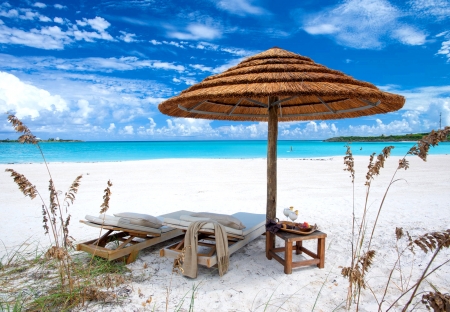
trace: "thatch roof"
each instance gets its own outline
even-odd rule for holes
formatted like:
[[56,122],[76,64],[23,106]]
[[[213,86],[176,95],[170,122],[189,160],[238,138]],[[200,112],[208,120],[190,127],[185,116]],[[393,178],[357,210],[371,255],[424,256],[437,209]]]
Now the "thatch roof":
[[268,97],[278,97],[278,121],[285,121],[351,118],[369,115],[385,113],[397,110],[403,107],[405,100],[402,96],[382,91],[370,83],[357,80],[339,71],[333,70],[316,63],[309,58],[278,48],[273,48],[250,57],[222,73],[208,77],[201,82],[185,90],[178,95],[163,102],[159,106],[159,110],[165,114],[177,117],[225,120],[258,121],[268,121]]

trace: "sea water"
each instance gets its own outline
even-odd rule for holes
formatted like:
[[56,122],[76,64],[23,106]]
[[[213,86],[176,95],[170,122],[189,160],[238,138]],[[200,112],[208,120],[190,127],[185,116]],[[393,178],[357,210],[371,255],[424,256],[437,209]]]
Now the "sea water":
[[[265,158],[267,154],[267,140],[254,140],[252,141],[178,141],[100,142],[41,142],[40,146],[48,162],[95,162],[118,161],[175,158],[207,158],[228,159],[251,158]],[[278,141],[277,150],[278,158],[305,158],[340,157],[344,156],[346,151],[346,143],[340,142],[306,141]],[[16,143],[0,143],[0,163],[29,163],[42,162],[42,157],[40,151],[35,145]],[[405,155],[415,142],[352,142],[351,146],[353,155],[369,155],[373,153],[380,153],[384,147],[391,145],[395,146],[391,155],[401,156]],[[430,154],[450,154],[450,142],[445,142],[436,147],[430,149]]]

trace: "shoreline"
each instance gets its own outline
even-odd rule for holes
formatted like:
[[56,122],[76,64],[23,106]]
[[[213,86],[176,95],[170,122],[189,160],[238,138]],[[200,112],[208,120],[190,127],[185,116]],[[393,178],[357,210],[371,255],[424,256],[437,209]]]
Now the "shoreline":
[[[69,161],[65,162],[57,161],[47,161],[47,164],[97,164],[120,163],[145,162],[156,161],[163,161],[168,160],[173,161],[180,160],[178,161],[197,160],[209,160],[213,161],[215,160],[219,161],[236,160],[266,160],[266,157],[240,158],[203,158],[199,157],[191,158],[175,158],[161,158],[149,159],[127,160],[121,160],[113,161],[109,160],[105,161]],[[341,158],[343,159],[345,155],[339,155],[335,156],[328,156],[306,157],[299,157],[277,158],[277,161],[302,160],[332,160],[336,158]],[[42,165],[45,163],[41,160],[40,162],[0,163],[0,166],[13,165],[31,165],[38,164]],[[444,154],[429,154],[426,158],[438,157],[442,157],[449,156],[448,152]],[[353,155],[354,158],[366,158],[368,159],[371,155]],[[402,158],[405,156],[392,155],[388,158]],[[417,157],[412,155],[407,155],[406,157],[407,159]]]

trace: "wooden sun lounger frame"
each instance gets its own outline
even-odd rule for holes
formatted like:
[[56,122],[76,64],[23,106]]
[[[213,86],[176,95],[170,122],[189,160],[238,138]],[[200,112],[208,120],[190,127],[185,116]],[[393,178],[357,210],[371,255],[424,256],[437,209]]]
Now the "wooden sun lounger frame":
[[[135,261],[140,250],[170,239],[184,234],[183,231],[176,229],[160,234],[107,225],[102,225],[80,219],[81,223],[91,226],[108,230],[99,238],[77,244],[76,249],[78,251],[84,251],[106,259],[109,261],[125,257],[126,263],[129,264]],[[110,249],[105,247],[107,243],[117,241],[120,245],[115,249]],[[135,240],[135,239],[140,237],[141,241]]]
[[[211,268],[217,264],[216,248],[214,243],[215,239],[213,230],[207,230],[203,229],[198,232],[198,245],[210,248],[209,252],[205,254],[198,253],[198,264]],[[261,235],[265,234],[265,225],[256,228],[245,236],[228,233],[227,232],[229,252],[230,255],[238,250]],[[174,262],[176,262],[184,247],[184,238],[179,242],[160,250],[160,257],[174,258]],[[186,232],[186,229],[181,229],[185,232]]]

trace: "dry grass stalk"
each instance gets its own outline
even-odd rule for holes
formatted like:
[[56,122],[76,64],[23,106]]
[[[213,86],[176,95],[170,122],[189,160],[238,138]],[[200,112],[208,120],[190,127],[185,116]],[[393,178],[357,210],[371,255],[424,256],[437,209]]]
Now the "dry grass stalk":
[[346,154],[344,158],[344,164],[345,166],[344,171],[349,171],[352,183],[352,189],[353,193],[352,202],[352,233],[351,248],[352,258],[351,267],[347,269],[349,271],[341,274],[349,278],[349,284],[347,298],[347,308],[350,308],[349,304],[353,295],[353,289],[352,285],[359,282],[359,276],[355,271],[355,275],[353,276],[352,268],[354,268],[355,254],[355,249],[354,242],[353,238],[355,234],[355,225],[356,221],[355,216],[355,183],[354,185],[355,177],[354,160],[350,145],[351,144],[346,144]]
[[109,179],[107,183],[107,187],[104,191],[103,202],[100,207],[101,207],[100,214],[104,214],[109,208],[109,202],[111,194],[112,194],[110,189],[113,185]]
[[444,129],[436,131],[432,131],[416,144],[418,145],[413,147],[409,150],[408,154],[417,156],[423,160],[426,161],[430,146],[435,147],[441,142],[447,141],[447,137],[450,132],[450,127],[446,126]]
[[[345,267],[342,271],[342,275],[349,279],[349,294],[347,298],[347,308],[350,308],[352,299],[353,289],[355,285],[357,298],[356,308],[358,311],[361,289],[366,285],[364,277],[372,263],[375,253],[374,251],[370,249],[376,226],[385,200],[389,190],[392,185],[399,180],[394,179],[399,169],[409,169],[409,163],[405,157],[409,155],[418,155],[424,162],[431,146],[437,146],[439,142],[446,141],[447,137],[450,132],[450,127],[446,127],[438,131],[433,131],[413,146],[408,152],[400,161],[382,198],[372,229],[371,235],[367,238],[365,234],[365,228],[368,206],[368,200],[370,191],[371,183],[379,174],[391,152],[394,147],[390,146],[385,147],[379,155],[375,158],[376,153],[370,154],[368,169],[366,176],[366,198],[362,218],[356,243],[356,248],[353,248],[354,230],[352,230],[352,262],[350,267]],[[443,247],[444,246],[448,247],[449,241],[448,237],[450,233],[444,232],[431,233],[413,241],[407,231],[409,243],[409,249],[413,250],[412,245],[413,243],[421,248],[426,252],[436,249],[435,254],[438,252],[437,246]],[[347,144],[347,152],[344,158],[345,170],[351,172],[352,182],[354,190],[354,166],[350,146]],[[398,241],[404,234],[402,228],[396,228],[396,235]],[[362,251],[366,238],[368,241],[367,246],[365,246],[366,252]],[[386,291],[392,275],[392,271],[386,286]],[[407,307],[415,294],[414,290],[411,300],[407,303]],[[353,224],[355,221],[353,206]],[[380,300],[380,310],[381,305],[384,300]],[[430,262],[434,260],[434,255]],[[420,283],[417,284],[416,290]],[[445,241],[447,245],[443,245]]]
[[34,136],[28,127],[22,123],[22,121],[17,118],[17,117],[13,115],[9,115],[8,118],[8,122],[10,122],[13,126],[16,132],[23,133],[18,139],[19,142],[24,143],[34,144],[38,144],[38,140],[37,140],[36,136]]
[[187,248],[191,248],[189,247],[191,246],[182,248],[181,252],[178,254],[176,259],[174,260],[172,272],[175,273],[179,273],[184,274],[183,264],[185,259],[185,255]]
[[18,185],[19,189],[24,195],[29,197],[33,200],[38,194],[38,192],[35,186],[23,175],[19,173],[12,169],[5,169],[6,172],[10,172],[11,173],[11,177],[13,177],[14,182]]
[[[74,202],[80,186],[82,175],[77,176],[65,194],[63,205],[59,202],[58,192],[41,148],[37,139],[28,128],[17,118],[13,115],[9,115],[8,120],[14,127],[17,132],[24,133],[19,138],[19,142],[33,144],[37,146],[42,156],[50,178],[49,183],[49,204],[46,203],[34,185],[24,176],[11,169],[7,169],[22,193],[32,199],[39,195],[42,202],[43,225],[45,233],[49,235],[51,246],[45,254],[45,260],[56,260],[60,280],[60,284],[50,291],[50,295],[38,298],[40,309],[49,304],[57,309],[65,309],[74,307],[78,305],[83,305],[86,300],[114,301],[118,296],[110,291],[102,291],[97,288],[104,287],[109,290],[120,284],[124,283],[125,279],[122,275],[103,274],[101,278],[91,278],[92,260],[87,268],[79,269],[71,257],[68,249],[72,246],[72,239],[69,235],[69,228],[71,217],[67,210]],[[111,194],[110,188],[112,184],[109,180],[103,196],[102,213],[106,212],[109,208],[109,202]],[[48,261],[47,267],[51,267],[55,264]],[[62,214],[64,206],[66,215]]]

